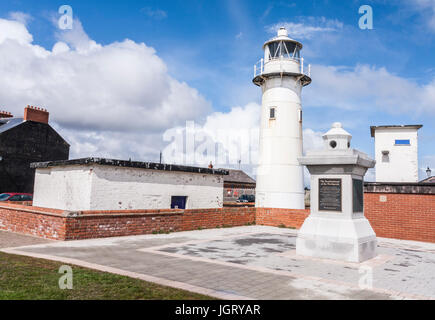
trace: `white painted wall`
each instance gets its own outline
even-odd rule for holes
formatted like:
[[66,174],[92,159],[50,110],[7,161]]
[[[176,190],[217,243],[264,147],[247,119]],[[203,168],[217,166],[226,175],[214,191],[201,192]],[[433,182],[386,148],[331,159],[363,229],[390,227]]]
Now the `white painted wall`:
[[[287,208],[294,209],[305,209],[304,198],[303,169],[297,158],[302,156],[302,122],[299,115],[302,111],[300,94],[302,88],[300,82],[290,75],[282,78],[267,79],[262,86],[263,93],[262,104],[260,134],[259,166],[257,171],[256,202],[257,207]],[[276,107],[275,120],[270,120],[270,107]]]
[[60,209],[67,210],[88,210],[90,206],[92,179],[93,179],[91,166],[79,166],[75,166],[46,168],[36,169],[35,176],[33,203],[34,206]]
[[108,166],[92,164],[88,165],[57,167],[36,169],[35,182],[34,205],[37,206],[67,210],[112,210],[135,209],[165,209],[170,208],[171,196],[187,196],[186,209],[211,208],[218,208],[223,206],[223,177],[218,175],[144,169]]
[[[376,172],[376,182],[419,182],[418,171],[418,134],[416,128],[405,128],[379,128],[375,130],[375,156],[376,164],[375,168]],[[395,145],[395,139],[410,139],[410,146],[400,145]],[[382,151],[389,151],[388,162],[383,157]]]
[[[257,170],[256,199],[256,207],[284,208],[293,209],[305,209],[304,177],[303,168],[299,163],[298,158],[302,156],[302,118],[301,95],[302,86],[301,60],[293,59],[283,56],[278,59],[269,59],[269,43],[275,43],[279,41],[294,41],[288,37],[288,31],[281,27],[276,37],[265,43],[264,50],[264,66],[261,70],[261,75],[264,80],[261,84],[262,94],[262,103],[259,148],[259,162]],[[275,108],[275,119],[270,118],[270,108]]]

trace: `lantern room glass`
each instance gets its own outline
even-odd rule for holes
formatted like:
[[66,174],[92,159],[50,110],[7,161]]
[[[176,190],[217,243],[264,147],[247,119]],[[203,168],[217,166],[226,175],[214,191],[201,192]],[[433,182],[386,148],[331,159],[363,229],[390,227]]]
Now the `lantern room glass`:
[[295,43],[291,41],[275,41],[277,42],[272,42],[268,44],[269,58],[270,60],[282,58],[287,59],[294,59],[299,60],[300,56],[300,50],[299,46]]

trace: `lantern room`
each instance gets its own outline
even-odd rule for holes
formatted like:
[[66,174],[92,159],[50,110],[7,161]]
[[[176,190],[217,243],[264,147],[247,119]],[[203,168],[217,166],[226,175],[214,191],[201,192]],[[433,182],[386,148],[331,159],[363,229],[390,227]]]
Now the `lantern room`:
[[281,76],[285,75],[290,76],[296,76],[303,86],[307,85],[311,82],[310,69],[310,65],[304,67],[304,60],[300,52],[303,47],[301,43],[290,38],[286,29],[281,27],[278,31],[276,36],[265,42],[263,46],[264,56],[254,67],[254,77],[253,81],[256,85],[261,86],[266,78]]
[[273,38],[269,40],[263,45],[264,55],[264,62],[266,63],[271,60],[278,59],[293,59],[299,61],[300,59],[300,51],[302,48],[302,44],[288,37],[287,29],[281,27],[278,32],[278,36]]

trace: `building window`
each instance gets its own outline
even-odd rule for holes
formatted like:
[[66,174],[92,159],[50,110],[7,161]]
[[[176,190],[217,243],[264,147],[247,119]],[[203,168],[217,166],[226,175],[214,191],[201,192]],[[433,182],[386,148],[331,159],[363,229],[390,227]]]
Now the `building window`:
[[408,139],[396,139],[395,141],[395,145],[410,145],[410,140]]
[[270,119],[275,119],[276,117],[276,107],[271,107],[270,110]]
[[171,209],[186,209],[187,197],[188,196],[172,196],[171,199]]
[[382,153],[382,162],[387,163],[389,162],[389,151],[387,150],[383,150]]

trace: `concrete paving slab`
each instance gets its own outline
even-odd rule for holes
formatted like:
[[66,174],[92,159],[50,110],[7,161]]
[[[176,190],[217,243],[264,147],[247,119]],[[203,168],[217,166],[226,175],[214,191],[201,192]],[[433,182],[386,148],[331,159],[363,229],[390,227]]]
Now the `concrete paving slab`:
[[260,226],[248,226],[234,228],[205,230],[174,233],[166,235],[149,235],[49,243],[2,250],[7,252],[40,257],[91,267],[95,269],[122,274],[167,285],[171,283],[174,287],[211,295],[219,298],[258,299],[435,299],[435,244],[378,238],[377,258],[361,263],[348,263],[337,261],[296,256],[295,245],[297,230]]
[[52,240],[42,239],[44,238],[35,237],[27,235],[0,230],[0,248],[16,247],[21,246],[26,246],[35,244],[48,243],[53,242]]

